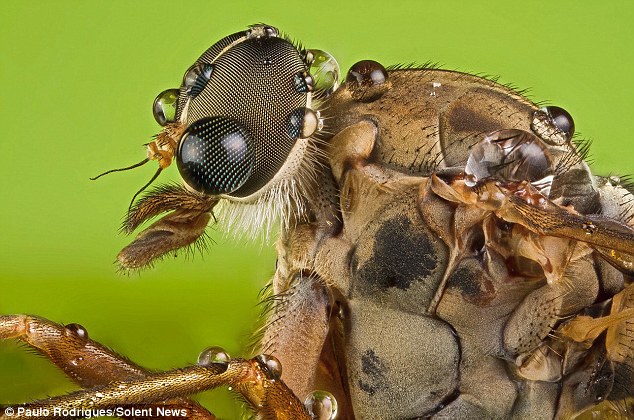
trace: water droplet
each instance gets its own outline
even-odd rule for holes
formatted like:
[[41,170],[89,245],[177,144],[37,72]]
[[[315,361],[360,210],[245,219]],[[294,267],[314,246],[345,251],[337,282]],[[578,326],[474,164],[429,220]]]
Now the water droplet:
[[488,179],[494,179],[504,182],[514,182],[529,181],[546,196],[550,191],[553,175],[552,159],[546,145],[534,134],[522,130],[511,129],[496,131],[487,135],[484,139],[472,147],[465,169],[465,185],[474,187],[478,182]]
[[362,60],[353,65],[349,70],[346,77],[346,84],[351,91],[354,99],[361,102],[371,102],[379,98],[387,91],[387,87],[386,83],[388,79],[388,74],[384,66],[377,62],[372,60]]
[[372,60],[363,60],[354,64],[349,70],[346,77],[346,83],[353,83],[358,85],[371,86],[385,83],[388,78],[388,74],[384,66],[377,62]]
[[277,28],[267,25],[255,25],[248,29],[245,36],[249,39],[251,38],[272,37],[276,37],[279,35],[279,31]]
[[259,362],[260,366],[264,368],[270,375],[271,379],[279,379],[282,374],[282,366],[278,359],[271,355],[263,354],[256,357],[255,359]]
[[586,235],[591,235],[596,231],[597,227],[592,221],[587,221],[585,222],[584,222],[582,227],[585,231]]
[[74,335],[74,336],[83,340],[87,340],[88,338],[88,333],[86,329],[81,325],[76,323],[70,323],[72,324],[68,324],[65,326],[66,334],[69,335]]
[[207,348],[200,353],[197,364],[201,366],[209,366],[213,364],[228,365],[231,359],[228,353],[221,347],[214,346]]
[[169,89],[160,93],[155,99],[153,105],[153,114],[155,119],[160,126],[165,126],[167,123],[175,121],[177,103],[179,94],[179,89]]
[[304,402],[306,408],[313,420],[331,420],[336,418],[338,407],[337,402],[333,395],[327,391],[317,390],[310,393],[306,398]]
[[[297,108],[289,114],[287,132],[291,138],[308,138],[318,130],[320,126],[320,118],[314,111],[308,108]],[[321,126],[323,129],[323,121]]]
[[560,107],[556,106],[548,106],[541,109],[542,111],[546,112],[555,125],[562,131],[567,135],[568,139],[572,138],[574,134],[575,128],[574,121],[571,115],[564,109]]
[[339,85],[340,68],[334,57],[325,51],[314,49],[306,51],[304,54],[306,62],[309,67],[309,73],[313,76],[315,89],[319,93],[323,95],[328,96],[334,92]]
[[295,88],[297,92],[303,93],[312,92],[314,89],[314,79],[307,71],[303,71],[295,74],[293,82]]
[[188,94],[193,97],[197,96],[205,87],[207,83],[210,79],[213,72],[213,65],[205,63],[198,63],[189,68],[186,72],[183,78],[183,86],[185,87]]
[[540,109],[533,114],[533,119],[531,123],[531,128],[538,136],[549,144],[562,145],[568,142],[574,134],[575,128],[574,121],[570,114],[562,108],[555,106],[548,106]]

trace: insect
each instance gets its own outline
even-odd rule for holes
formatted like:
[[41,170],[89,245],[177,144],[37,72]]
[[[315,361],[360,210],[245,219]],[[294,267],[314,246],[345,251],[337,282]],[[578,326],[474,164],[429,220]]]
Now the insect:
[[204,349],[197,365],[162,373],[149,372],[93,341],[79,324],[59,325],[31,316],[0,316],[0,338],[19,338],[42,352],[86,390],[25,405],[32,410],[110,409],[124,405],[186,411],[194,419],[214,416],[187,396],[217,386],[232,386],[260,418],[356,418],[571,417],[584,414],[630,415],[632,409],[634,289],[630,282],[634,264],[633,197],[626,179],[593,176],[584,161],[586,144],[574,138],[574,119],[560,107],[540,108],[515,91],[485,78],[433,68],[385,67],[369,59],[353,65],[339,87],[336,60],[324,51],[300,49],[268,25],[257,25],[222,39],[205,52],[185,73],[181,87],[161,92],[154,104],[154,116],[163,129],[148,147],[148,157],[134,167],[156,160],[160,167],[151,181],[175,161],[185,184],[156,187],[131,205],[123,228],[131,233],[154,216],[163,216],[142,231],[117,257],[123,269],[139,269],[178,249],[200,246],[208,224],[215,219],[251,237],[260,229],[279,236],[277,270],[264,298],[267,310],[255,358],[232,358],[220,348]]

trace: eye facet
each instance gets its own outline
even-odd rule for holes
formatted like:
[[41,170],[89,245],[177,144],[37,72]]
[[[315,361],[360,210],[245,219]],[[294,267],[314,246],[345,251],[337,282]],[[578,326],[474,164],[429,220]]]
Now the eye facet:
[[188,95],[195,97],[202,91],[207,83],[210,79],[213,72],[213,65],[205,63],[199,63],[189,68],[185,74],[183,80],[183,84],[186,88]]
[[186,183],[195,190],[210,195],[217,195],[229,193],[237,189],[244,184],[251,174],[255,162],[253,139],[248,130],[235,120],[229,118],[214,116],[200,119],[191,124],[186,130],[180,140],[176,158],[179,171]]
[[168,123],[175,121],[177,104],[179,95],[179,89],[168,89],[159,94],[154,101],[153,106],[153,114],[155,119],[159,125],[164,126]]

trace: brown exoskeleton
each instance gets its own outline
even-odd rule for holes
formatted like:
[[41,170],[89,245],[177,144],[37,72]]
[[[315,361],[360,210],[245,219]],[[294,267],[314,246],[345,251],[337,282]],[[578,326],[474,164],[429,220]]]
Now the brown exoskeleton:
[[301,51],[270,26],[260,25],[224,38],[204,53],[186,73],[181,88],[161,93],[154,104],[155,118],[165,129],[148,148],[148,160],[159,160],[159,171],[175,160],[186,185],[164,185],[145,195],[131,207],[123,227],[130,233],[152,217],[168,213],[140,233],[117,257],[123,269],[138,269],[177,249],[198,244],[212,217],[252,236],[259,229],[279,235],[277,269],[269,289],[267,318],[254,359],[232,359],[218,347],[202,352],[197,365],[162,373],[149,372],[89,339],[85,330],[77,324],[61,326],[33,316],[0,316],[0,338],[19,338],[46,355],[86,390],[24,405],[32,409],[108,409],[125,405],[185,409],[191,418],[215,418],[187,396],[225,384],[241,394],[259,418],[570,418],[581,414],[631,416],[634,393],[634,229],[634,197],[620,178],[593,176],[585,162],[585,143],[573,140],[574,120],[559,107],[540,108],[511,89],[481,77],[433,68],[388,68],[369,60],[355,64],[338,90],[335,59],[317,50]]

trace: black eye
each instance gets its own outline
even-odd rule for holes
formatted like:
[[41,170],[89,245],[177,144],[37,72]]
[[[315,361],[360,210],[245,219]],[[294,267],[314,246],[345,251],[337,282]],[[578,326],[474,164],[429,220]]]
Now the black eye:
[[153,106],[153,114],[155,119],[159,125],[164,126],[169,122],[175,121],[177,104],[179,93],[179,89],[168,89],[159,94],[154,101]]
[[254,148],[251,134],[239,123],[233,119],[222,117],[208,117],[197,120],[187,128],[180,141],[177,153],[177,164],[180,174],[191,188],[209,195],[225,194],[234,191],[244,184],[251,174],[254,164]]

